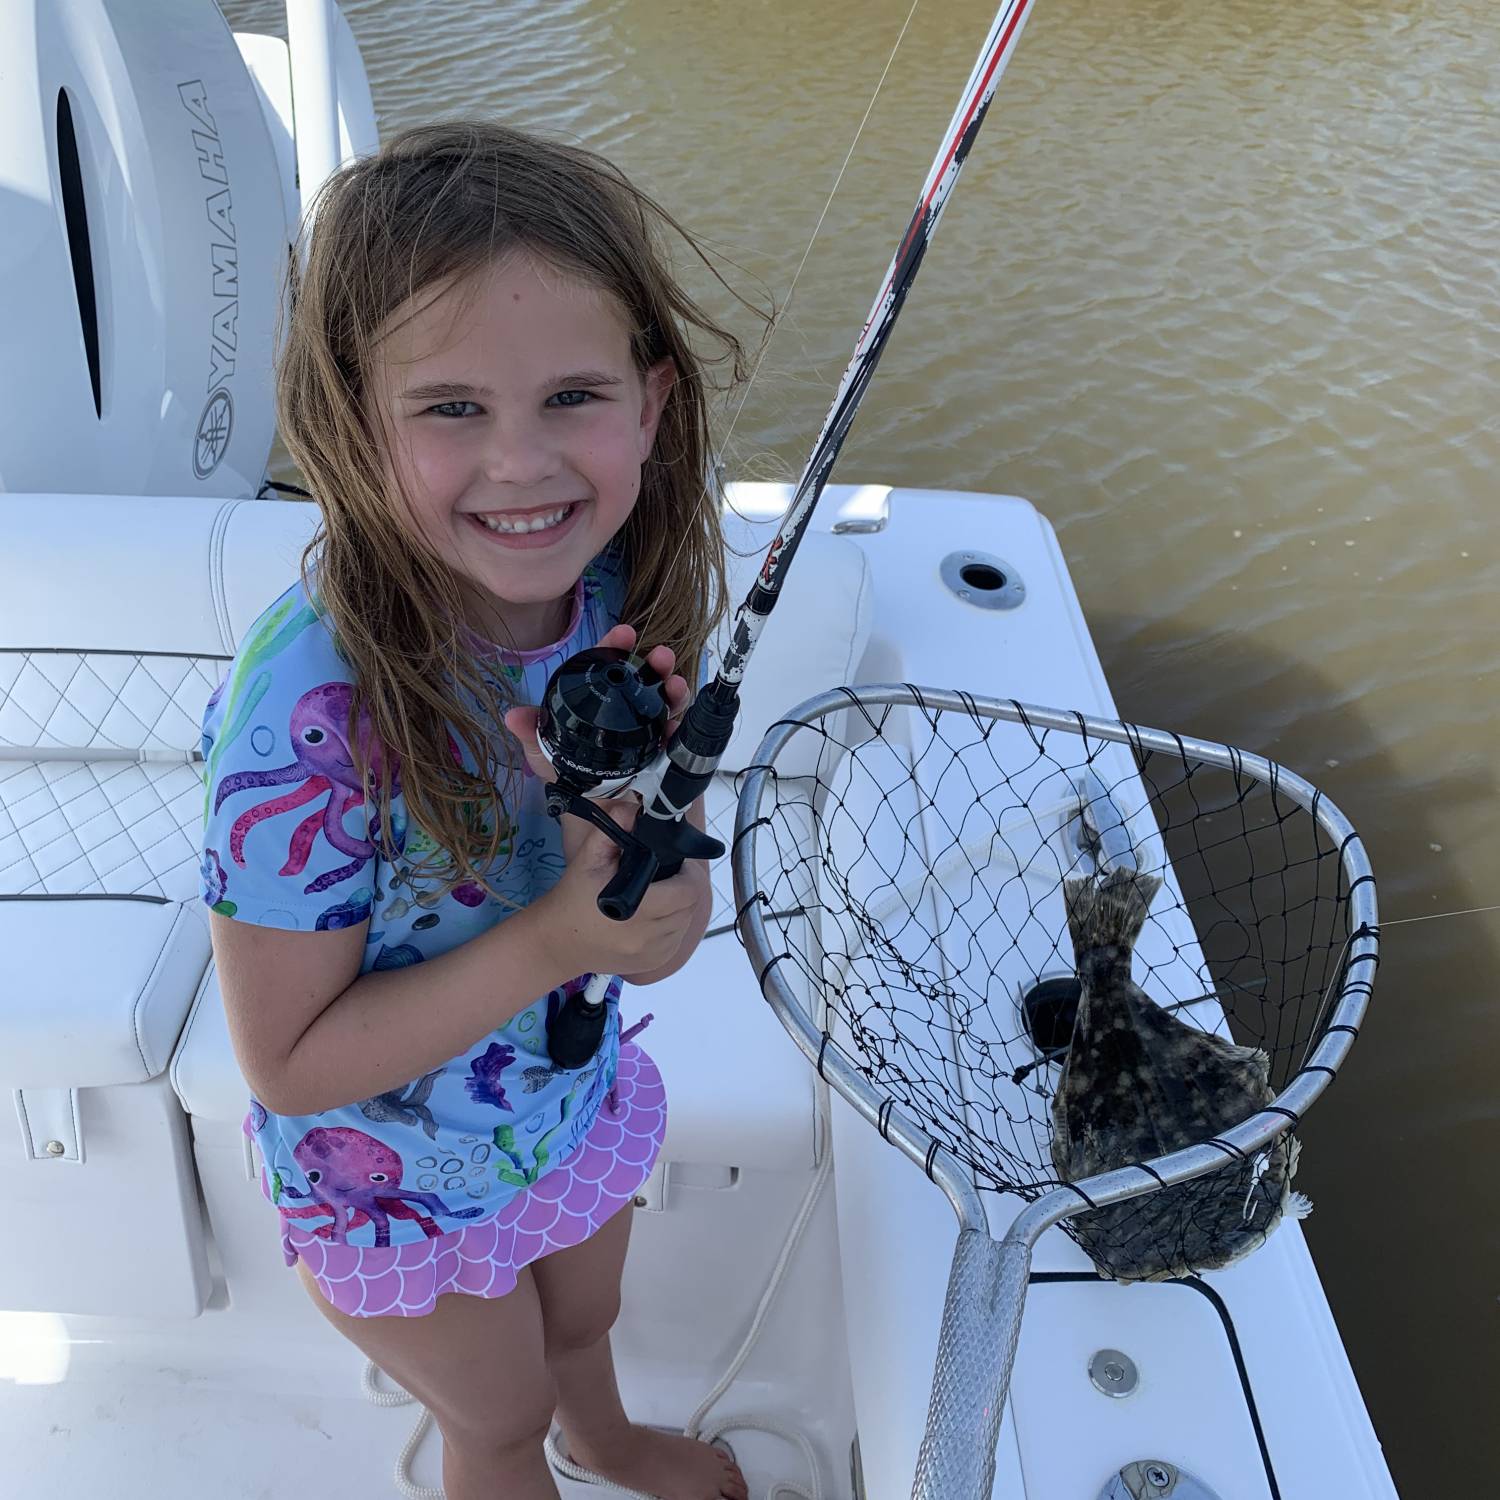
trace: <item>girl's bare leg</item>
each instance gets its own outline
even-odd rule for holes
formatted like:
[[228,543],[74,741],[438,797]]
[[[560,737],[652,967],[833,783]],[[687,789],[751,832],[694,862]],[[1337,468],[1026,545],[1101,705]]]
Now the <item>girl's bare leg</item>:
[[748,1489],[739,1468],[723,1454],[699,1441],[661,1433],[631,1424],[621,1404],[608,1335],[619,1313],[621,1281],[633,1209],[622,1208],[587,1241],[534,1262],[531,1267],[540,1301],[547,1363],[556,1392],[556,1412],[574,1459],[615,1482],[669,1500],[748,1500]]
[[555,1391],[546,1360],[540,1300],[529,1269],[522,1269],[515,1289],[503,1298],[487,1299],[456,1294],[440,1295],[432,1313],[424,1317],[351,1318],[328,1305],[301,1262],[296,1269],[321,1313],[384,1372],[430,1410],[443,1436],[443,1486],[450,1500],[559,1500],[542,1447],[554,1410]]

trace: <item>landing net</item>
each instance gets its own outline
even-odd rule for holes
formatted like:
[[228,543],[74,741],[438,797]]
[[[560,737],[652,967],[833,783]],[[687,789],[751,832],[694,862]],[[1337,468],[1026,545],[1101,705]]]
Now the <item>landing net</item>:
[[[1053,1158],[1054,1102],[1072,1047],[1079,989],[1077,950],[1069,935],[1064,882],[1131,869],[1160,879],[1135,946],[1129,974],[1148,998],[1182,1023],[1265,1054],[1268,1106],[1285,1114],[1288,1134],[1255,1160],[1224,1145],[1225,1168],[1178,1188],[1180,1211],[1165,1217],[1145,1198],[1064,1221],[1104,1272],[1125,1275],[1144,1255],[1160,1260],[1160,1274],[1185,1274],[1203,1262],[1202,1203],[1235,1192],[1246,1225],[1274,1227],[1272,1191],[1283,1197],[1299,1115],[1283,1098],[1305,1071],[1333,1074],[1323,1040],[1335,1030],[1353,1040],[1345,1000],[1361,1009],[1374,971],[1373,885],[1356,838],[1337,812],[1320,817],[1320,793],[1274,764],[1223,745],[1021,705],[908,687],[844,690],[804,705],[768,737],[742,797],[735,863],[742,932],[752,909],[760,925],[761,977],[802,1010],[822,1068],[833,1048],[860,1074],[875,1124],[923,1147],[928,1170],[940,1149],[968,1167],[978,1188],[1032,1200],[1064,1181]],[[1160,1117],[1196,1086],[1194,1079],[1134,1079]],[[1128,1166],[1195,1142],[1166,1135],[1148,1150],[1135,1127],[1110,1166]]]

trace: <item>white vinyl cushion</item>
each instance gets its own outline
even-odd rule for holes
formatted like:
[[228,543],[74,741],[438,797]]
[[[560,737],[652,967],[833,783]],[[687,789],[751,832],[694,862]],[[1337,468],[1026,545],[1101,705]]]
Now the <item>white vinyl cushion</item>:
[[[175,900],[195,900],[198,894],[199,840],[204,794],[199,768],[186,762],[49,759],[21,762],[0,756],[0,895],[98,896],[149,895]],[[0,903],[0,931],[7,921]]]
[[0,642],[6,650],[85,652],[118,650],[142,654],[230,657],[244,628],[288,585],[297,554],[317,517],[313,506],[189,497],[10,494],[0,506],[0,556],[6,561],[6,588],[0,591]]
[[207,922],[194,905],[124,900],[21,899],[0,902],[0,946],[5,954],[4,1044],[0,1048],[0,1088],[85,1088],[150,1080],[166,1068],[210,953]]
[[206,919],[198,899],[197,848],[203,801],[200,769],[192,764],[204,705],[247,626],[286,585],[317,519],[314,506],[190,498],[48,495],[6,495],[0,507],[0,555],[7,565],[0,597],[0,897],[5,1004],[0,1015],[0,1088],[76,1089],[145,1082],[165,1070],[211,955]]

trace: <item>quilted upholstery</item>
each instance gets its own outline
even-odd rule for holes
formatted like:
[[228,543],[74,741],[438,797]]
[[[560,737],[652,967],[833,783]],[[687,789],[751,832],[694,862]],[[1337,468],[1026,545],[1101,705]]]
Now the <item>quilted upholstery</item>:
[[126,651],[26,650],[0,646],[0,746],[6,749],[67,747],[77,749],[191,753],[196,747],[203,703],[224,673],[223,658],[147,655]]
[[197,837],[203,811],[203,790],[198,769],[180,760],[175,763],[57,759],[17,762],[0,759],[0,895],[149,895],[176,902],[195,898],[197,885]]
[[202,783],[192,764],[203,705],[224,671],[225,658],[144,654],[128,651],[25,650],[0,647],[0,895],[151,895],[170,900],[190,899],[195,889],[197,828],[202,816]]

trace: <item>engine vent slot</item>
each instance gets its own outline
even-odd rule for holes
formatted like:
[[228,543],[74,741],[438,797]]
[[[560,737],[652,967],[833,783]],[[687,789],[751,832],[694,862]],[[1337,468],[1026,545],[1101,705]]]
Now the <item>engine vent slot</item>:
[[60,181],[73,275],[96,415],[102,418],[100,352],[96,292],[80,159],[71,106],[65,89],[59,90],[57,109],[57,142]]

